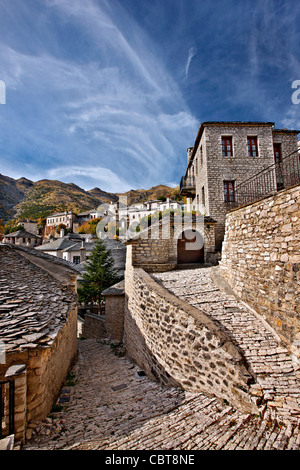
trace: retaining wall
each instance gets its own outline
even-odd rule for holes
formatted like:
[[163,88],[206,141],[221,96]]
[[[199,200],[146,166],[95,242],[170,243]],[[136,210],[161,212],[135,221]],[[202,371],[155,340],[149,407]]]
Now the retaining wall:
[[177,384],[190,391],[204,391],[209,394],[217,396],[228,401],[238,407],[248,411],[257,409],[248,394],[249,386],[253,379],[246,367],[244,358],[225,333],[219,326],[202,312],[173,295],[160,285],[147,273],[143,269],[132,266],[131,255],[132,246],[128,246],[125,279],[125,292],[126,296],[124,324],[124,343],[127,355],[133,359],[147,374],[154,377],[166,385],[172,385]]
[[226,220],[226,229],[220,265],[221,273],[238,295],[266,319],[277,332],[283,341],[289,346],[295,356],[299,361],[300,338],[300,196],[300,186],[280,191],[272,196],[228,213]]

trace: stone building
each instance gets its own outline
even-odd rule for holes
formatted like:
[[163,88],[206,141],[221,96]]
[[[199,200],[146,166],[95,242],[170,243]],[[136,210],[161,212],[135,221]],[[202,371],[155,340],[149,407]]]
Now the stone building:
[[3,241],[5,243],[7,243],[15,245],[30,246],[34,247],[40,245],[42,242],[43,238],[33,233],[29,232],[24,229],[20,229],[20,230],[5,235]]
[[132,245],[132,261],[134,266],[139,266],[149,272],[157,272],[175,269],[180,265],[195,264],[203,264],[207,263],[216,264],[218,260],[215,248],[215,221],[210,217],[193,215],[183,212],[176,215],[167,214],[159,221],[141,232],[133,233],[131,238],[127,238],[126,245]]
[[[77,301],[76,288],[78,271],[71,264],[38,252],[34,249],[2,244],[0,248],[1,265],[0,278],[0,353],[1,411],[0,436],[6,433],[14,434],[16,440],[25,441],[27,425],[34,420],[44,419],[50,411],[59,394],[62,384],[77,353]],[[14,402],[10,401],[7,387],[14,384]],[[13,424],[8,419],[14,414]]]
[[89,237],[85,237],[78,234],[70,233],[65,236],[60,237],[44,243],[40,246],[35,248],[36,250],[71,262],[75,264],[79,264],[85,262],[88,258],[91,252],[95,245],[96,238],[91,235]]
[[203,122],[200,127],[193,147],[189,148],[187,152],[187,170],[181,181],[181,195],[188,198],[192,208],[216,219],[216,249],[220,251],[224,237],[225,223],[225,218],[229,205],[235,201],[235,193],[236,187],[247,179],[286,157],[297,150],[297,138],[298,130],[276,129],[273,122]]
[[71,230],[73,229],[73,225],[76,220],[76,214],[70,211],[64,211],[66,212],[54,213],[50,215],[46,218],[45,234],[49,234],[54,230],[61,224],[65,224],[66,228]]

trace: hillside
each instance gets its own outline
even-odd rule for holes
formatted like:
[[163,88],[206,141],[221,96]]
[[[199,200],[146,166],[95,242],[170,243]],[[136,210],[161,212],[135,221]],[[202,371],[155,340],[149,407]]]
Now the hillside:
[[117,197],[123,196],[127,196],[127,202],[128,206],[136,203],[141,202],[152,199],[156,199],[161,196],[165,197],[169,196],[173,198],[177,194],[179,193],[179,187],[171,188],[167,186],[163,185],[158,185],[146,190],[147,189],[131,190],[125,193],[117,193]]
[[15,212],[15,206],[23,200],[27,191],[32,187],[34,183],[26,178],[21,178],[17,180],[0,174],[0,219],[9,220],[14,216]]
[[127,196],[128,205],[150,199],[155,199],[160,196],[174,196],[178,192],[178,188],[171,188],[167,186],[160,185],[147,189],[131,190],[125,193],[112,193],[106,192],[97,187],[87,191],[72,183],[68,184],[55,180],[42,180],[35,182],[22,178],[17,180],[0,174],[0,219],[7,221],[13,218],[37,220],[48,215],[53,212],[68,210],[78,213],[90,209],[95,208],[104,203],[117,202],[120,196]]

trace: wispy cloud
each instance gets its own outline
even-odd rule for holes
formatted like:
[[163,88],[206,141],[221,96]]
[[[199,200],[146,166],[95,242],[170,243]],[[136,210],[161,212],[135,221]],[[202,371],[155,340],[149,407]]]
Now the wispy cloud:
[[[18,142],[13,145],[13,149],[19,152],[23,142],[37,139],[41,145],[38,157],[32,156],[33,161],[43,160],[42,166],[48,174],[69,180],[73,177],[82,175],[82,161],[101,169],[94,173],[105,190],[113,190],[117,185],[122,189],[129,186],[160,184],[163,175],[174,177],[181,147],[183,155],[199,124],[187,107],[178,86],[161,61],[153,54],[149,38],[119,4],[115,4],[120,14],[118,21],[110,4],[90,0],[82,1],[47,0],[47,10],[62,22],[65,28],[75,28],[79,37],[83,37],[89,45],[86,54],[81,55],[79,61],[74,48],[71,54],[69,49],[65,50],[63,45],[59,55],[55,56],[51,48],[45,47],[41,52],[34,54],[0,42],[0,58],[9,95],[22,97],[18,109],[25,115],[31,116],[24,122],[15,116],[20,132]],[[64,35],[64,30],[54,31],[54,24],[48,24],[47,37]],[[113,175],[123,175],[118,182]]]
[[96,186],[102,186],[109,187],[111,192],[119,192],[121,187],[124,192],[132,188],[125,181],[112,171],[106,168],[84,165],[82,166],[72,166],[58,167],[51,169],[46,172],[48,179],[63,179],[65,180],[69,178],[69,182],[80,182],[83,180],[85,180],[87,184],[90,184],[90,189]]
[[188,56],[185,68],[185,78],[189,77],[188,76],[190,65],[192,59],[197,53],[197,49],[193,47],[192,47],[189,49]]

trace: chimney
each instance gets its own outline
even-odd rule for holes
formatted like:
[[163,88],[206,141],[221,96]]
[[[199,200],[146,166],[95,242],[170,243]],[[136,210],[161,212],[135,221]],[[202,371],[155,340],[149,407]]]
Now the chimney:
[[84,241],[82,241],[82,245],[80,249],[80,261],[81,263],[86,261],[86,247],[84,245]]
[[193,151],[193,147],[191,147],[187,149],[187,163],[188,165]]
[[62,228],[60,231],[60,238],[63,238],[65,233],[64,229]]

